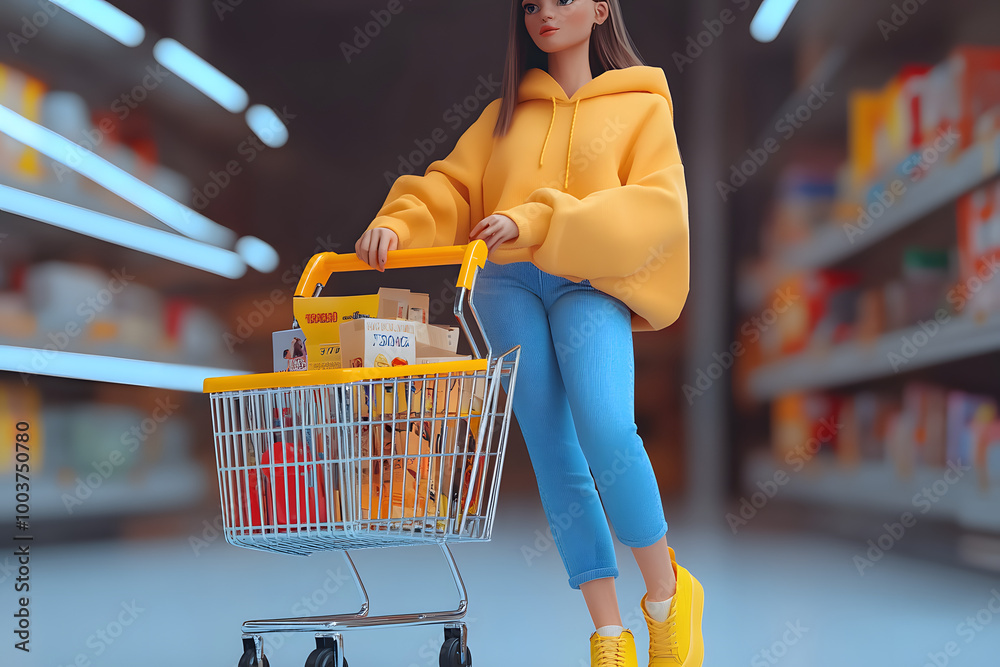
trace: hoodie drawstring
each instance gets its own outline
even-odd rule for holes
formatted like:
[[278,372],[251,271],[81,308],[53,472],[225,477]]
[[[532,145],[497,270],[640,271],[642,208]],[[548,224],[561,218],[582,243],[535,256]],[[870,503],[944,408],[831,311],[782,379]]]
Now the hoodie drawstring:
[[[566,174],[564,184],[564,189],[568,189],[568,181],[571,156],[571,149],[575,127],[575,123],[580,100],[577,100],[574,106],[574,111],[567,150],[566,169]],[[556,111],[556,100],[553,95],[551,98],[552,104],[552,114],[549,127],[545,137],[540,157],[539,167],[543,166],[544,162],[544,154],[554,123]]]

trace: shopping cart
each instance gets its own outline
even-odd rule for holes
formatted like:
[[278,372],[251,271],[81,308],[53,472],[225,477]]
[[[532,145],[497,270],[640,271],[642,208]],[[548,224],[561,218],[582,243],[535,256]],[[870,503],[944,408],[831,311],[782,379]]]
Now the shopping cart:
[[[405,625],[444,624],[444,640],[438,661],[442,667],[471,666],[465,622],[468,595],[448,542],[487,542],[491,536],[511,414],[511,405],[520,351],[517,347],[495,356],[476,313],[472,296],[478,269],[484,267],[488,249],[480,239],[466,246],[393,251],[388,254],[387,268],[461,264],[453,310],[472,351],[473,359],[409,366],[286,372],[206,379],[203,390],[210,396],[225,538],[235,546],[294,555],[342,550],[363,603],[356,614],[249,621],[243,624],[243,654],[238,667],[267,667],[262,637],[265,633],[314,632],[317,644],[305,667],[347,667],[340,630]],[[438,543],[451,570],[461,600],[454,610],[369,617],[369,596],[347,549],[416,545]],[[325,253],[312,257],[296,289],[295,298],[319,295],[331,273],[370,269],[354,256]],[[474,336],[465,315],[467,301],[479,336]],[[501,392],[501,378],[508,378],[507,393]]]

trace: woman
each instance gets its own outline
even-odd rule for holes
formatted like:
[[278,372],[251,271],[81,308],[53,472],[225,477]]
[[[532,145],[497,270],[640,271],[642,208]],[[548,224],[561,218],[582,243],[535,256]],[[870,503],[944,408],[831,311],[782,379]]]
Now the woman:
[[650,666],[702,665],[701,621],[703,598],[702,586],[674,560],[656,480],[635,424],[632,330],[661,330],[676,320],[688,294],[688,220],[684,173],[674,131],[672,103],[663,69],[644,66],[625,29],[618,0],[513,0],[502,98],[493,101],[459,140],[449,157],[431,164],[424,175],[402,175],[394,184],[378,215],[355,246],[360,259],[383,271],[387,252],[396,248],[445,246],[483,239],[489,247],[489,260],[477,279],[474,307],[495,349],[506,350],[520,343],[524,377],[513,397],[514,413],[526,441],[544,509],[572,587],[581,590],[597,630],[590,637],[592,666],[637,665],[633,634],[622,627],[614,583],[618,572],[607,519],[621,542],[632,549],[648,590],[640,602],[650,633]]

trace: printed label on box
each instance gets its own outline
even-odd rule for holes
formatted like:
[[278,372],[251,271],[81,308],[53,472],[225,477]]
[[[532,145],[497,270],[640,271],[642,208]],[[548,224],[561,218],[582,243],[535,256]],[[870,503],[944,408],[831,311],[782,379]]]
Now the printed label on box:
[[340,340],[340,327],[342,323],[375,317],[378,311],[379,298],[376,294],[364,296],[301,298],[294,299],[293,307],[296,320],[306,337],[306,347],[308,370],[323,370],[341,367]]

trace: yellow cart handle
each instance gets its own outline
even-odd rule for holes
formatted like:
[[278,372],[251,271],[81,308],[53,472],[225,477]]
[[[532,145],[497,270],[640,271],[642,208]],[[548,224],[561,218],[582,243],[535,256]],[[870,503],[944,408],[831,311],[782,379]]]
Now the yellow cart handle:
[[[462,265],[456,285],[471,290],[475,272],[474,267],[484,268],[488,253],[487,245],[480,238],[463,246],[420,248],[388,251],[385,269],[409,268],[431,266]],[[341,254],[328,252],[318,254],[312,257],[306,267],[294,293],[295,297],[313,297],[317,287],[322,288],[333,273],[368,270],[375,270],[353,254]]]

